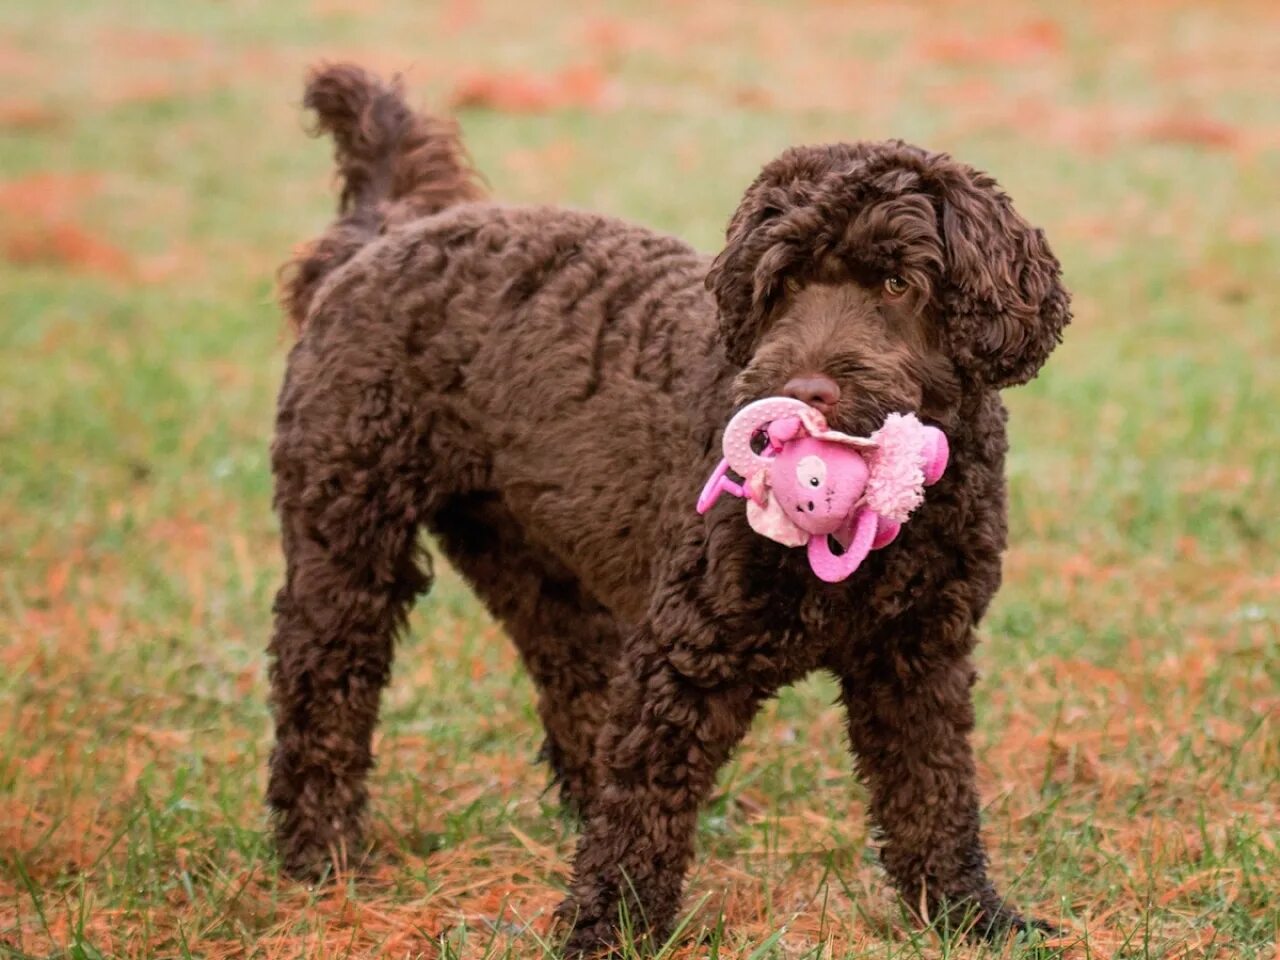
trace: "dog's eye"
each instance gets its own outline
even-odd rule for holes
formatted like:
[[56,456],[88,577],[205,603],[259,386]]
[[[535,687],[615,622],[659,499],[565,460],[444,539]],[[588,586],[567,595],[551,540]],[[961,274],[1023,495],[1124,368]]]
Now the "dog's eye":
[[793,294],[798,292],[801,286],[799,280],[793,277],[785,279],[785,288],[788,292]]
[[820,481],[818,477],[814,476],[809,479],[809,485],[816,488],[820,485]]
[[897,275],[892,275],[884,280],[883,285],[883,289],[888,296],[893,298],[900,297],[906,293],[909,285],[903,278]]

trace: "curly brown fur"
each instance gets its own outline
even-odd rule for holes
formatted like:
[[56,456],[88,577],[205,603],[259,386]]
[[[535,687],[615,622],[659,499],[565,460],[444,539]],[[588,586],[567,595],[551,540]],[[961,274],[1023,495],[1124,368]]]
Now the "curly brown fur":
[[[1034,377],[1070,317],[1056,259],[989,178],[944,156],[894,142],[797,148],[767,166],[732,218],[725,248],[713,264],[678,240],[592,213],[484,204],[451,127],[409,113],[397,95],[351,67],[332,67],[313,75],[307,99],[336,140],[344,183],[342,218],[294,266],[284,302],[301,329],[281,391],[273,463],[288,571],[277,600],[271,674],[277,730],[268,791],[284,866],[306,876],[357,852],[379,695],[389,676],[393,638],[431,577],[415,539],[424,526],[508,630],[538,687],[549,750],[570,803],[586,813],[570,896],[561,909],[576,952],[614,943],[621,906],[657,938],[668,932],[679,906],[699,806],[763,700],[817,668],[840,678],[855,764],[868,785],[885,869],[910,906],[992,937],[1026,925],[987,881],[971,748],[974,629],[997,589],[1005,540],[1005,414],[997,390]],[[869,432],[889,411],[913,411],[948,432],[952,464],[898,539],[842,584],[823,584],[810,574],[803,555],[756,536],[732,503],[699,518],[691,506],[717,458],[720,432],[738,404],[782,391],[794,375],[828,375],[842,390],[830,419],[849,432]]]
[[456,203],[483,198],[484,192],[458,137],[455,123],[411,111],[402,98],[399,82],[385,88],[373,76],[350,64],[313,69],[307,83],[302,104],[316,113],[315,135],[330,133],[335,140],[335,160],[341,182],[338,221],[285,267],[282,298],[287,315],[300,330],[319,282],[390,226],[416,217],[432,215]]

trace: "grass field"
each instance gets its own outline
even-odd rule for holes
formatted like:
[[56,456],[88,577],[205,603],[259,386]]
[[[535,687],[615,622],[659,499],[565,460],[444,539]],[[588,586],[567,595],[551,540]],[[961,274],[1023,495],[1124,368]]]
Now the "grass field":
[[[382,70],[405,69],[415,101],[457,106],[477,161],[502,198],[580,205],[644,221],[713,249],[738,194],[760,166],[787,143],[896,135],[947,150],[996,173],[1028,216],[1048,230],[1076,295],[1076,322],[1039,381],[1012,394],[1011,547],[1004,590],[984,627],[977,741],[994,877],[1021,905],[1070,928],[1066,957],[1275,957],[1280,914],[1280,583],[1276,518],[1280,513],[1280,98],[1280,15],[1275,4],[977,4],[641,2],[585,8],[568,0],[108,2],[0,0],[0,957],[540,957],[550,911],[562,893],[574,835],[545,789],[532,691],[501,633],[449,573],[416,612],[384,707],[371,829],[375,852],[365,876],[312,891],[280,878],[264,831],[263,784],[269,738],[264,649],[280,566],[266,465],[273,401],[289,339],[273,302],[273,269],[325,222],[331,204],[328,148],[305,138],[297,105],[306,64],[347,55]],[[688,929],[711,932],[678,956],[956,958],[990,955],[906,925],[877,871],[829,682],[818,677],[789,691],[761,717],[702,818]]]

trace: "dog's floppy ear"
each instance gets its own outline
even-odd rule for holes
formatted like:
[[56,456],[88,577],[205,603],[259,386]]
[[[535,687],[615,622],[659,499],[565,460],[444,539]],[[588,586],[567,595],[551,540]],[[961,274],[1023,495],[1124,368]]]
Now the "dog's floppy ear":
[[760,334],[782,295],[787,275],[800,265],[820,223],[817,213],[804,209],[811,204],[824,177],[849,160],[850,147],[838,144],[816,147],[790,148],[766,167],[745,194],[726,230],[726,245],[714,261],[705,282],[718,303],[720,335],[729,360],[738,365],[745,365]]
[[758,271],[761,261],[775,244],[770,226],[792,205],[783,188],[758,181],[747,192],[732,218],[726,233],[726,245],[714,261],[706,279],[707,288],[714,294],[719,310],[719,332],[730,362],[741,366],[746,364],[779,293],[774,282],[778,275],[777,269]]
[[1027,382],[1033,378],[1061,338],[1063,328],[1070,320],[1070,296],[1061,282],[1059,262],[1049,248],[1042,231],[1027,224],[992,178],[948,159],[933,171],[941,205],[940,220],[945,250],[947,282],[942,293],[951,352],[958,364],[990,386],[1001,388]]

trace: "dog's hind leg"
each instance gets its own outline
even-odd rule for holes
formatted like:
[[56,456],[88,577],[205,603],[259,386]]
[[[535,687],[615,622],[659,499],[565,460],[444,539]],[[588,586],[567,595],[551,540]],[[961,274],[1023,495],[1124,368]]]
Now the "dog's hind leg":
[[364,781],[373,762],[371,744],[382,690],[389,679],[395,635],[403,628],[414,598],[430,586],[430,565],[416,543],[424,496],[410,416],[389,378],[367,383],[348,373],[320,376],[304,369],[312,357],[299,347],[283,392],[272,459],[286,565],[285,579],[275,601],[270,673],[276,732],[267,793],[282,863],[290,874],[314,879],[331,864],[340,869],[357,855],[367,791]]
[[541,753],[551,768],[565,810],[579,819],[586,818],[598,786],[595,764],[595,746],[600,726],[607,712],[609,675],[619,639],[616,624],[607,612],[581,600],[575,585],[548,581],[534,618],[507,626],[539,691],[538,708],[546,736]]
[[560,785],[562,803],[573,815],[584,816],[595,791],[594,749],[597,733],[607,709],[607,687],[620,649],[620,633],[612,614],[584,591],[571,572],[553,558],[528,546],[516,521],[494,496],[479,495],[456,498],[436,515],[431,526],[444,552],[511,636],[538,690],[538,711],[546,731],[543,753]]

